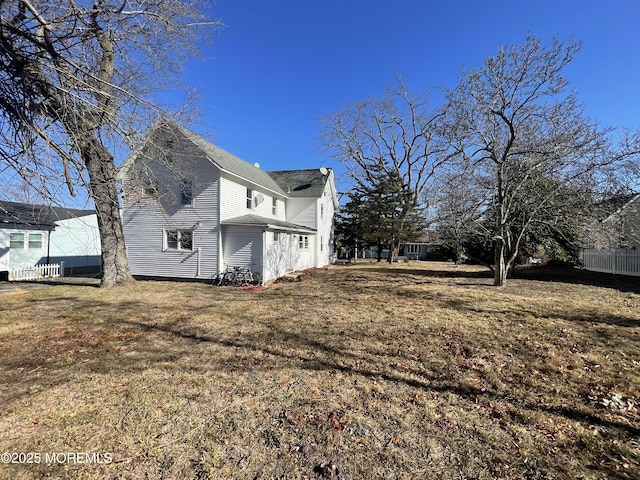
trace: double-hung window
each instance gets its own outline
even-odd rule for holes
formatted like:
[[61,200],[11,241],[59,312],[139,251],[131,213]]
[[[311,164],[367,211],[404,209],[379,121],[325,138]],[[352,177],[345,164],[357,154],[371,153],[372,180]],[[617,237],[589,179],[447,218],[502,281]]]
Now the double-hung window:
[[188,179],[183,179],[180,184],[181,201],[181,205],[191,205],[193,200],[193,182]]
[[24,240],[25,236],[24,233],[11,233],[10,236],[10,248],[13,249],[24,249]]
[[193,250],[193,232],[190,230],[165,230],[165,250]]
[[31,249],[41,249],[43,241],[42,240],[42,234],[40,233],[30,233],[28,237],[28,248]]
[[272,200],[272,214],[273,216],[277,216],[278,211],[277,204],[277,200],[278,199],[274,198]]
[[298,238],[298,245],[299,249],[302,249],[307,250],[309,247],[309,236],[300,235]]
[[43,233],[30,233],[26,234],[21,232],[15,232],[10,234],[9,245],[11,249],[42,249],[43,241]]
[[253,209],[253,191],[251,188],[247,188],[246,191],[246,208],[249,209]]

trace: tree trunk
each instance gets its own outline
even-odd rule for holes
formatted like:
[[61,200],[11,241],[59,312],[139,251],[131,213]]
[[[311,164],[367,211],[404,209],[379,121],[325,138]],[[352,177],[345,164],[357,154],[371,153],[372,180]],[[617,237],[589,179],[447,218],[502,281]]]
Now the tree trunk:
[[81,155],[88,172],[90,183],[89,191],[95,206],[101,242],[103,276],[101,282],[100,287],[110,287],[123,285],[134,281],[129,269],[121,220],[113,158],[106,148],[96,138],[85,140],[81,149]]
[[393,240],[389,246],[389,252],[387,261],[391,264],[392,263],[397,259],[399,251],[399,244],[397,241]]
[[495,238],[494,265],[494,286],[504,286],[506,283],[508,268],[507,262],[505,260],[505,243],[503,238],[499,237]]

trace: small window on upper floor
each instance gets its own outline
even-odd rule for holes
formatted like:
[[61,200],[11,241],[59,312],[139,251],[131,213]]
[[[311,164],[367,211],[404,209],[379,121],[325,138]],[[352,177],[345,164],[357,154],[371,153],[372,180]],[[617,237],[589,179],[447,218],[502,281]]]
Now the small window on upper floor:
[[321,204],[320,207],[320,218],[323,219],[324,219],[324,204]]
[[247,188],[246,193],[246,208],[249,209],[253,209],[253,191],[251,188]]
[[277,216],[278,212],[278,208],[277,203],[278,203],[276,198],[273,198],[272,201],[272,214],[275,216]]
[[180,184],[181,198],[181,205],[191,205],[193,201],[193,182],[188,179],[183,179]]
[[145,179],[143,183],[143,190],[145,195],[154,197],[155,196],[156,196],[158,192],[158,188],[156,183],[155,180],[151,179]]

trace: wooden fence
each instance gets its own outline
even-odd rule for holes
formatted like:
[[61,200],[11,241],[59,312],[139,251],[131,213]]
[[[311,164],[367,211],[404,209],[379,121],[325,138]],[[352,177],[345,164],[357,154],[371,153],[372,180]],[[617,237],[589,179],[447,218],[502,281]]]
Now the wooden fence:
[[9,270],[9,281],[32,281],[63,276],[64,268],[64,261],[59,264],[48,264],[32,266],[14,269]]
[[593,249],[589,249],[581,251],[581,261],[583,266],[586,270],[624,275],[636,276],[640,276],[640,250],[636,249],[603,249],[599,250]]

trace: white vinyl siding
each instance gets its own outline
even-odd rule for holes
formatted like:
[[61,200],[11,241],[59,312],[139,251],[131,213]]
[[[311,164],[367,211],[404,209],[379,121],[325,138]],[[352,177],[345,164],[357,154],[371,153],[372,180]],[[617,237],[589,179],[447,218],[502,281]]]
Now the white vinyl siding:
[[279,232],[267,232],[266,237],[266,249],[264,257],[264,281],[269,281],[279,278],[292,271],[297,268],[299,257],[297,246],[291,233]]
[[282,200],[275,199],[278,205],[277,213],[274,217],[273,210],[274,194],[258,187],[254,185],[244,185],[232,179],[222,176],[220,180],[220,188],[221,204],[220,217],[221,221],[227,220],[249,214],[257,215],[268,218],[277,218],[285,221],[284,208],[279,208],[282,204]]
[[317,223],[316,200],[311,198],[292,198],[287,200],[287,221],[295,224],[304,226],[315,229],[317,228]]
[[225,266],[230,267],[250,267],[253,271],[262,273],[263,262],[262,258],[263,252],[263,233],[261,229],[257,228],[240,226],[229,225],[223,227],[223,261]]
[[[101,263],[101,246],[97,220],[97,216],[95,214],[82,217],[58,221],[54,231],[50,235],[49,253],[50,263],[57,263],[61,260],[65,262],[65,268],[81,267],[98,267]],[[43,237],[44,245],[48,241],[46,233]]]
[[[189,178],[195,179],[191,183],[192,205],[181,205],[181,197],[173,198],[160,195],[156,199],[149,198],[142,202],[123,198],[123,224],[130,268],[133,275],[178,278],[208,278],[219,272],[219,194],[220,182],[219,171],[206,158],[194,157],[185,162],[189,165]],[[167,249],[164,231],[193,231],[192,242],[192,250],[184,249]],[[180,193],[180,179],[173,178],[173,185],[165,186],[168,190]],[[164,182],[165,177],[158,173],[158,178]]]

